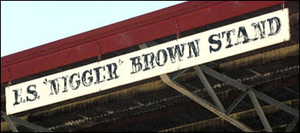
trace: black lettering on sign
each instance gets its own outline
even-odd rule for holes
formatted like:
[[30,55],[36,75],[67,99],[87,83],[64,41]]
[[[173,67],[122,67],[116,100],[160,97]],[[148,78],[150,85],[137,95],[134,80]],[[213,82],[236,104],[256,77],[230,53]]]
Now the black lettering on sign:
[[22,88],[17,88],[19,89],[12,90],[14,94],[14,100],[15,98],[13,105],[13,106],[18,105],[21,103],[24,103],[28,101],[33,101],[39,98],[37,91],[34,89],[36,89],[36,85],[34,84],[30,85],[26,88],[25,94],[27,91],[28,96],[27,94],[26,99],[21,97],[22,93]]
[[[242,27],[239,27],[238,33],[237,37],[238,35],[237,42],[235,45],[237,45],[241,43],[243,44],[248,43],[250,39],[249,38],[246,30],[244,26],[240,26]],[[242,40],[242,41],[239,40],[243,39]]]
[[[101,68],[104,72],[105,71],[105,67],[99,67],[92,69],[95,71],[96,75],[96,79],[97,79],[95,83],[93,84],[98,84],[104,81],[105,80],[105,76],[104,75],[101,77],[100,78],[101,75],[100,70]],[[101,79],[102,79],[102,80],[101,81]]]
[[57,95],[59,91],[59,87],[58,78],[55,79],[47,81],[50,83],[50,87],[51,91],[50,95],[53,95],[55,93]]
[[269,22],[270,30],[269,36],[271,36],[275,35],[280,31],[281,27],[281,23],[279,18],[278,17],[274,17],[266,20]]
[[[214,48],[211,46],[209,46],[209,49],[210,53],[219,51],[221,49],[222,43],[219,39],[220,39],[220,33],[218,34],[214,34],[210,36],[208,40],[210,44],[217,44],[217,46],[218,47]],[[213,38],[215,37],[219,38],[216,40]]]
[[232,42],[231,44],[232,38],[231,40],[232,35],[235,35],[235,29],[231,30],[230,30],[222,32],[222,37],[223,39],[225,34],[226,34],[226,38],[227,44],[225,47],[225,48],[229,48],[233,46]]
[[[73,90],[77,90],[79,88],[80,84],[80,77],[79,73],[75,73],[71,75],[69,79],[69,84],[71,89]],[[75,81],[76,83],[75,87],[73,83],[74,76],[77,76],[78,78],[79,79]]]
[[142,69],[142,64],[140,62],[140,56],[138,56],[134,57],[130,58],[130,59],[132,63],[132,70],[131,74],[134,74],[138,72]]
[[[87,87],[91,85],[93,81],[92,70],[90,69],[91,70],[87,70],[83,72],[82,77],[82,84]],[[87,75],[87,74],[89,74],[88,78]]]
[[108,69],[109,76],[110,78],[106,80],[108,81],[114,79],[116,79],[120,76],[116,74],[118,73],[116,73],[117,71],[117,64],[116,63],[113,63],[106,65]]
[[260,24],[259,22],[250,24],[253,26],[255,34],[254,38],[251,40],[256,41],[258,39],[262,39],[266,37],[265,30],[265,22],[267,21],[263,20],[265,21],[260,21]]
[[[145,71],[150,69],[149,65],[149,63],[152,69],[155,67],[153,62],[154,60],[154,55],[151,51],[151,53],[141,55],[144,57],[144,60],[145,68],[142,70]],[[150,61],[149,59],[150,57]]]
[[[199,51],[200,53],[199,49],[199,45],[200,39],[196,39],[198,40],[195,40],[191,42],[189,42],[187,43],[189,47],[189,56],[187,57],[188,59],[193,57],[192,52],[193,51],[195,57],[198,57],[199,55]],[[196,43],[196,47],[195,45]]]
[[[187,45],[185,44],[180,44],[180,46],[179,45],[175,45],[175,49],[174,46],[170,47],[167,48],[167,49],[169,53],[170,58],[172,63],[175,63],[176,61],[175,57],[176,58],[177,55],[179,61],[182,61],[182,58],[184,54],[184,45]],[[179,47],[181,46],[181,48]]]
[[12,90],[14,93],[15,98],[14,96],[15,100],[15,101],[13,105],[14,106],[20,104],[21,101],[22,103],[22,98],[20,94],[21,94],[22,90],[22,88],[19,88],[15,90]]
[[56,95],[58,94],[60,90],[60,86],[59,79],[63,79],[64,84],[63,85],[63,91],[62,91],[63,93],[68,92],[67,83],[67,81],[68,75],[64,76],[60,77],[62,78],[58,78],[51,80],[47,81],[47,79],[44,80],[49,83],[50,83],[50,87],[51,93],[49,94],[50,96],[54,94]]
[[36,89],[36,85],[29,85],[27,88],[27,93],[33,95],[33,98],[30,98],[28,95],[26,98],[27,101],[33,101],[37,99],[38,97],[38,95],[35,89]]
[[[161,67],[162,66],[164,66],[167,61],[167,53],[164,49],[160,49],[156,54],[156,59],[155,57],[156,63],[157,65]],[[162,60],[163,57],[163,62]]]
[[68,74],[67,76],[63,76],[61,77],[64,81],[64,88],[63,93],[66,92],[68,92],[67,86],[67,82]]

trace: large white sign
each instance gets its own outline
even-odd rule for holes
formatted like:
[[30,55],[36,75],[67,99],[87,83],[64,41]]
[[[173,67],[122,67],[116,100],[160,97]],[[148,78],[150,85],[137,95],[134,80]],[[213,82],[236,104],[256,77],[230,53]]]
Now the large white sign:
[[284,9],[235,23],[225,26],[189,36],[179,39],[141,50],[83,66],[22,83],[7,87],[6,90],[6,108],[7,114],[12,114],[47,105],[94,93],[130,83],[186,68],[249,51],[286,41],[290,39],[288,9]]

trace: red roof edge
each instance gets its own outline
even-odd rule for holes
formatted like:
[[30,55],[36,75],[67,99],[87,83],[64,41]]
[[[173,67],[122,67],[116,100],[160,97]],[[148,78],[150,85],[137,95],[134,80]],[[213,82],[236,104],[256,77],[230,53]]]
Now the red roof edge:
[[100,28],[59,40],[13,54],[7,56],[1,57],[1,83],[38,73],[55,68],[80,61],[103,54],[109,53],[118,50],[138,45],[142,43],[174,34],[179,31],[181,32],[205,25],[237,16],[267,7],[282,3],[285,1],[202,1],[191,1],[176,5],[126,20]]

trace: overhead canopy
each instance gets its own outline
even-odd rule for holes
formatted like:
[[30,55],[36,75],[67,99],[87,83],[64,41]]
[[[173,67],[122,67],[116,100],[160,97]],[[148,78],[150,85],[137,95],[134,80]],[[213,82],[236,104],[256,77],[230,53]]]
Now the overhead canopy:
[[187,2],[173,6],[124,21],[86,32],[80,34],[56,41],[30,49],[6,56],[1,57],[1,83],[10,81],[66,65],[80,61],[112,52],[137,45],[160,38],[186,31],[195,28],[220,21],[238,16],[247,13],[277,4],[283,3],[283,1],[259,1],[255,2],[241,1],[201,1],[197,2]]
[[[187,2],[150,13],[80,34],[7,56],[1,58],[1,111],[6,110],[5,87],[26,82],[43,77],[92,64],[140,51],[148,47],[162,46],[169,42],[201,33],[272,12],[281,10],[285,8],[289,9],[290,40],[232,56],[212,61],[173,72],[160,75],[151,78],[101,91],[45,106],[14,114],[9,118],[23,126],[17,126],[19,131],[81,131],[192,131],[298,131],[299,107],[299,2],[271,1],[201,1],[197,2]],[[10,131],[11,129],[6,120],[1,120],[1,131]],[[187,51],[193,47],[186,47]],[[134,79],[132,77],[125,80]]]

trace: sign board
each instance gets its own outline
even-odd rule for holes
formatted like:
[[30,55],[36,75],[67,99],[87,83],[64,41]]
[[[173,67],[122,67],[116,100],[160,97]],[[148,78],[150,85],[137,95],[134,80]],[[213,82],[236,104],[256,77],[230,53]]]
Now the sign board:
[[284,9],[266,14],[256,17],[231,24],[175,40],[137,51],[112,58],[54,74],[46,76],[22,83],[6,87],[6,110],[7,114],[12,114],[59,102],[102,91],[115,87],[154,77],[159,75],[176,71],[182,69],[205,63],[242,53],[272,45],[289,40],[290,38],[288,9]]

